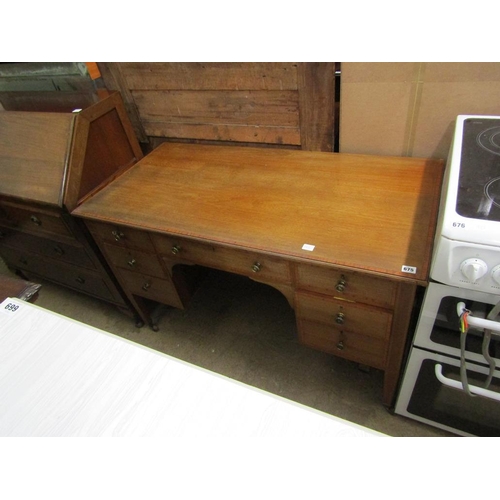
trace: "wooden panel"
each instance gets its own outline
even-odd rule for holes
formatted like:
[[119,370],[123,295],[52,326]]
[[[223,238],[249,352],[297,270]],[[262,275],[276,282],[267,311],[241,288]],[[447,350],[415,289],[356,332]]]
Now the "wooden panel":
[[138,139],[142,143],[147,143],[148,139],[146,135],[136,106],[122,73],[120,63],[98,63],[98,68],[102,76],[102,78],[108,90],[114,90],[120,92],[124,102],[124,105]]
[[303,150],[333,151],[334,141],[335,92],[335,63],[300,63],[299,67],[300,125],[301,138],[300,142]]
[[408,306],[414,303],[417,286],[413,283],[398,283],[397,300],[393,318],[393,326],[388,348],[388,360],[385,373],[384,386],[384,404],[389,406],[394,404],[397,389],[401,374],[403,356],[407,338],[408,330],[412,313],[412,308]]
[[88,145],[85,157],[78,197],[80,199],[118,171],[123,167],[128,165],[136,159],[117,112],[113,109],[90,123],[87,142]]
[[298,112],[298,93],[289,91],[222,91],[134,91],[132,94],[137,105],[146,134],[150,136],[157,136],[229,141],[254,142],[267,142],[281,144],[300,144]]
[[99,63],[99,68],[107,88],[121,91],[135,128],[141,141],[151,140],[156,144],[159,138],[198,141],[217,141],[227,143],[235,142],[260,145],[285,145],[291,148],[332,151],[334,142],[335,108],[335,63],[141,63],[126,62],[122,63]]
[[133,95],[140,111],[144,122],[162,122],[197,124],[202,123],[214,124],[283,126],[299,128],[297,92],[281,91],[266,92],[262,91],[226,91],[222,92],[212,91],[134,91]]
[[11,112],[0,112],[0,193],[10,196],[28,199],[54,205],[62,206],[62,189],[72,125],[74,116],[70,114],[47,113]]
[[141,63],[125,62],[120,64],[123,75],[130,90],[174,90],[178,89],[191,90],[297,90],[297,63],[236,63],[171,63],[167,62],[149,63]]
[[76,114],[75,131],[70,160],[71,167],[68,173],[68,179],[65,196],[65,206],[70,211],[87,196],[91,195],[93,191],[119,174],[133,163],[142,158],[143,154],[125,110],[121,96],[115,92],[100,101],[93,106]]

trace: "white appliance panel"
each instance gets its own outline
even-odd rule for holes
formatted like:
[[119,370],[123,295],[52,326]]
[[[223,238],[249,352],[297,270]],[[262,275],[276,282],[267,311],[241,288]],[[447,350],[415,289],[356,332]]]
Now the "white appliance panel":
[[[407,417],[461,436],[480,436],[485,437],[500,436],[500,405],[495,398],[500,397],[500,371],[496,371],[492,382],[488,391],[492,397],[469,396],[461,390],[450,387],[440,381],[436,373],[436,365],[446,380],[459,380],[459,374],[460,360],[414,347],[407,365],[404,379],[399,395],[395,410],[397,414]],[[466,363],[467,369],[471,381],[475,381],[479,387],[488,374],[488,369],[484,366],[472,363]]]

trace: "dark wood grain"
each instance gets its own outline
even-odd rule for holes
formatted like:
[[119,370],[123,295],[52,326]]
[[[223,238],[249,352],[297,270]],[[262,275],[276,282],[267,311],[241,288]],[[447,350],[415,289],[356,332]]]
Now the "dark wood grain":
[[278,62],[190,63],[168,63],[125,62],[121,63],[99,63],[99,67],[107,88],[121,91],[136,131],[141,141],[151,143],[159,138],[189,141],[218,141],[222,143],[235,143],[261,145],[285,145],[291,148],[332,151],[333,145],[335,90],[335,63],[282,63]]
[[335,105],[335,63],[300,63],[298,67],[300,122],[301,145],[303,150],[320,151],[334,151]]

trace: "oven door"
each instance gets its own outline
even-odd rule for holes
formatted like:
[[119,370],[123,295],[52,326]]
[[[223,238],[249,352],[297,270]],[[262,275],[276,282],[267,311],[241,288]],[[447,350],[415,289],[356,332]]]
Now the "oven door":
[[500,371],[496,370],[489,387],[483,388],[489,372],[488,367],[472,363],[466,363],[468,384],[471,392],[477,391],[483,395],[471,396],[463,391],[460,376],[460,360],[413,347],[408,362],[396,405],[395,413],[425,423],[462,436],[500,436]]
[[[462,302],[470,310],[474,318],[485,318],[491,310],[500,300],[500,296],[434,283],[430,283],[426,291],[413,343],[416,346],[460,358],[460,342],[459,317],[457,313],[457,305]],[[487,363],[482,353],[483,345],[483,329],[471,326],[466,337],[466,359],[480,363]],[[495,360],[496,366],[500,368],[500,334],[493,332],[489,344],[489,355]]]

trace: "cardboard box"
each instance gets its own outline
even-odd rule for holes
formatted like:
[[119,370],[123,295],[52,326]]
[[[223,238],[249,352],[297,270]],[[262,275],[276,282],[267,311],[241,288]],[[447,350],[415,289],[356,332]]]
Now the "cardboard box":
[[378,63],[342,63],[341,71],[340,126],[340,152],[438,158],[447,158],[456,116],[462,114],[500,115],[500,63]]

